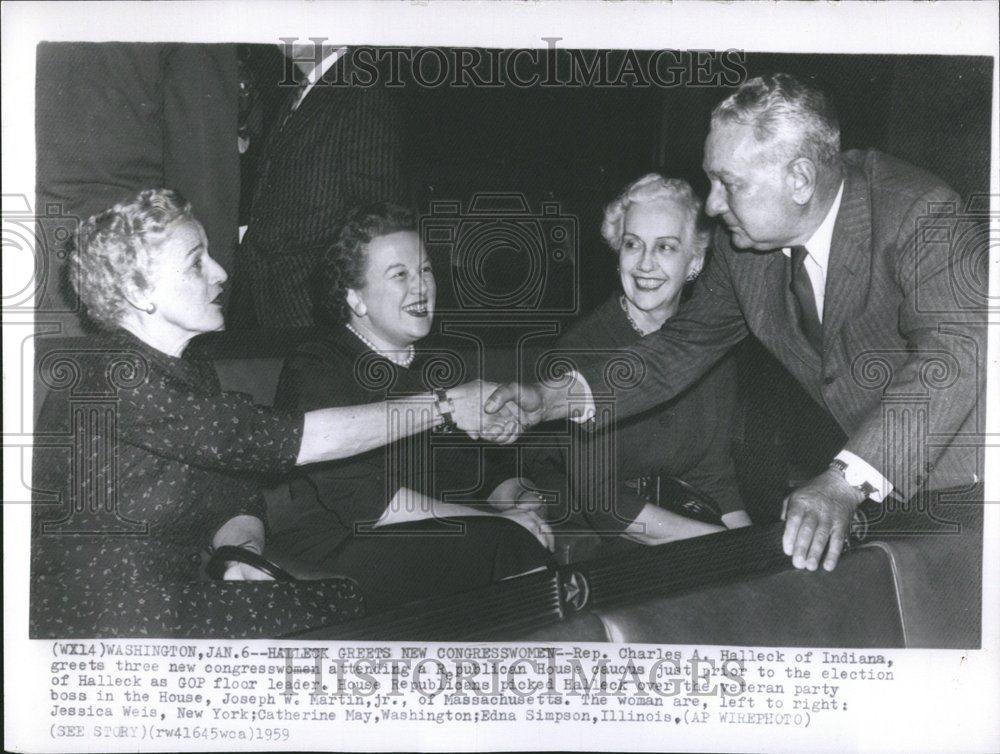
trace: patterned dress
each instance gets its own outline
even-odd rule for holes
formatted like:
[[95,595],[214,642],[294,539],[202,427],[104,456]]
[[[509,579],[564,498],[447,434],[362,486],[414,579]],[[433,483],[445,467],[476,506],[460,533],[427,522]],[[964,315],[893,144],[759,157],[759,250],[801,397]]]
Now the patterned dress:
[[336,578],[307,582],[213,582],[200,579],[202,560],[218,527],[236,515],[266,517],[259,489],[265,475],[282,473],[293,467],[301,443],[303,413],[281,412],[256,405],[244,394],[222,392],[211,363],[166,356],[125,331],[115,331],[94,348],[50,351],[39,362],[39,378],[50,388],[37,424],[34,459],[30,634],[32,638],[97,637],[260,637],[285,635],[320,625],[331,625],[363,614],[363,604],[354,582]]

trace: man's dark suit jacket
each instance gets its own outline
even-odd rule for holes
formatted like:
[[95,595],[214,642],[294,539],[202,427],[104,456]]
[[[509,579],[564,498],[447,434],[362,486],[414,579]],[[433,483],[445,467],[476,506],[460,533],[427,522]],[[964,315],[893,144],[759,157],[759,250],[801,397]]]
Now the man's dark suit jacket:
[[37,214],[43,217],[49,206],[62,214],[39,223],[47,243],[48,272],[39,295],[37,321],[60,321],[65,334],[81,334],[80,324],[72,310],[76,304],[61,277],[63,260],[59,243],[75,231],[79,222],[147,188],[170,188],[180,191],[191,204],[195,215],[205,228],[212,256],[231,273],[238,228],[239,155],[237,146],[238,64],[235,45],[106,43],[42,43],[37,51],[36,120],[37,166]]
[[943,240],[961,206],[959,197],[934,176],[877,151],[844,153],[845,187],[834,230],[827,274],[822,355],[813,350],[800,328],[790,285],[790,262],[780,251],[760,252],[733,249],[724,230],[717,233],[715,254],[693,296],[661,330],[646,337],[632,349],[644,364],[644,377],[637,387],[615,386],[612,371],[596,358],[579,369],[597,396],[613,392],[618,416],[629,416],[675,395],[697,379],[736,343],[752,332],[820,405],[825,406],[847,434],[846,448],[877,468],[906,499],[921,489],[940,489],[969,483],[981,473],[976,432],[985,411],[985,340],[983,292],[971,290],[960,271],[970,269],[958,256],[963,246]]
[[[228,324],[233,328],[275,328],[305,326],[313,324],[311,283],[317,260],[334,239],[346,211],[355,206],[383,200],[407,204],[410,196],[402,178],[401,160],[400,117],[393,93],[378,85],[325,85],[321,81],[309,91],[296,111],[281,125],[291,107],[289,99],[266,140],[253,193],[248,227],[239,251],[237,274]],[[340,60],[324,78],[331,81],[344,81],[347,75]]]

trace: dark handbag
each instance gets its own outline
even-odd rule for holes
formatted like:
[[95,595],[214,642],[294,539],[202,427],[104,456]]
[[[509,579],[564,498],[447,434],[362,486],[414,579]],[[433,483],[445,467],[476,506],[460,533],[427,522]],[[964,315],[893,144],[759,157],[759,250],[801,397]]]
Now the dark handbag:
[[277,581],[298,581],[297,577],[275,563],[261,555],[241,547],[228,545],[216,548],[213,552],[206,567],[206,572],[212,580],[222,580],[228,563],[237,562],[249,565],[262,571]]
[[661,473],[627,480],[624,484],[627,489],[644,501],[658,506],[672,512],[707,524],[722,525],[721,508],[712,497],[677,477]]

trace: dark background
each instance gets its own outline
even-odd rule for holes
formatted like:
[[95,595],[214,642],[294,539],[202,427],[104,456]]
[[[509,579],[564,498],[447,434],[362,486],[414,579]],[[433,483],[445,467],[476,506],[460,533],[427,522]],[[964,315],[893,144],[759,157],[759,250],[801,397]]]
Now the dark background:
[[[716,86],[601,85],[464,87],[420,85],[403,65],[397,92],[403,115],[402,128],[415,207],[426,213],[432,201],[453,200],[467,206],[472,197],[481,192],[520,192],[534,212],[543,201],[557,202],[562,212],[579,222],[580,301],[583,311],[594,307],[616,284],[614,259],[599,236],[602,209],[626,184],[651,171],[688,180],[703,198],[708,184],[700,168],[711,109],[734,89],[732,76],[720,76]],[[816,82],[832,96],[840,116],[843,148],[876,148],[936,173],[964,197],[988,192],[992,59],[987,57],[783,54],[746,53],[741,63],[748,77],[781,70]],[[244,49],[274,111],[283,92],[276,84],[283,75],[281,54],[276,46],[254,45]],[[594,57],[595,51],[557,51],[559,71],[568,71],[570,54]],[[604,70],[615,71],[624,53],[614,52]],[[639,51],[637,58],[644,63],[652,53]]]
[[[423,90],[409,96],[409,139],[419,203],[434,197],[467,197],[479,190],[515,190],[524,192],[532,202],[555,198],[568,214],[579,217],[583,309],[590,309],[605,297],[614,281],[615,258],[607,252],[599,233],[603,206],[626,184],[650,171],[687,179],[703,198],[708,192],[701,166],[710,112],[732,90],[724,87],[683,87],[664,89],[625,89],[567,88],[560,90]],[[780,71],[817,79],[833,97],[840,113],[844,148],[877,148],[936,173],[964,197],[988,191],[992,60],[987,58],[971,58],[795,55],[747,55],[748,76]]]

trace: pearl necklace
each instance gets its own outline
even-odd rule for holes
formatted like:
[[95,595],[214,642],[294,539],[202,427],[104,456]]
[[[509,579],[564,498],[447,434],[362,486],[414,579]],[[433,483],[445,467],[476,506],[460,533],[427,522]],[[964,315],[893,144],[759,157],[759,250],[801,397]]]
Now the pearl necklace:
[[411,344],[405,350],[404,355],[400,355],[401,351],[385,351],[379,348],[357,330],[350,323],[346,323],[346,328],[365,344],[368,348],[383,357],[400,367],[407,368],[411,365],[415,358],[415,347]]

